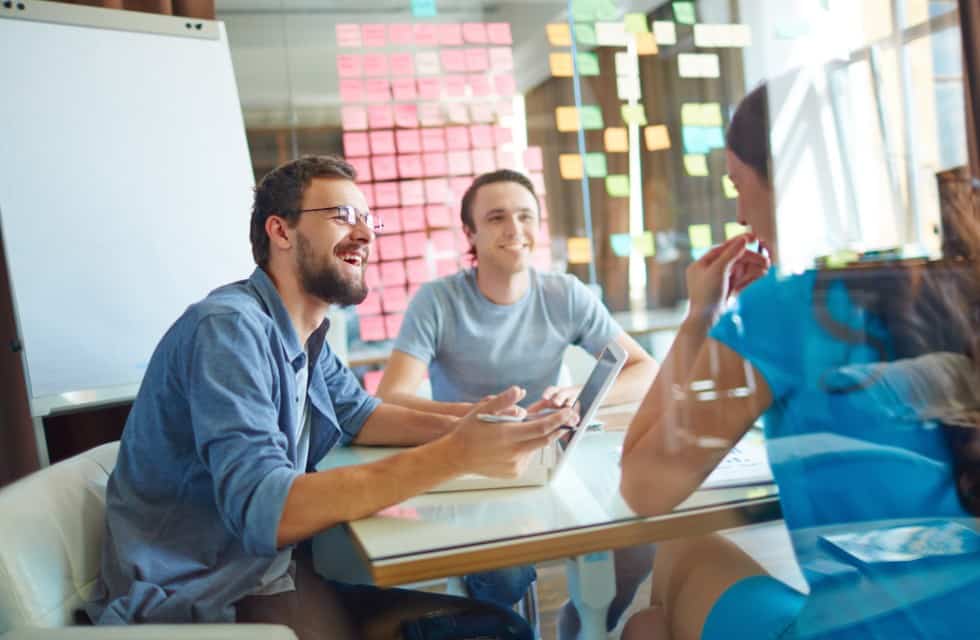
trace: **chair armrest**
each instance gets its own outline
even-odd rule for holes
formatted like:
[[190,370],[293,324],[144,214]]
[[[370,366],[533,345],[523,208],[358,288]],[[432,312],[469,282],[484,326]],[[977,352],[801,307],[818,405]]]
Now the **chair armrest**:
[[12,630],[0,636],[0,640],[297,640],[295,634],[287,627],[279,625],[255,624],[149,624],[143,625],[86,627],[38,628],[24,628]]

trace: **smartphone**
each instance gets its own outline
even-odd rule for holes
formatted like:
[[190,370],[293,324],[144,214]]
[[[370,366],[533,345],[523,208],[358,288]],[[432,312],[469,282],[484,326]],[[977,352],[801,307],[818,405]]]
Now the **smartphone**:
[[514,423],[530,421],[545,417],[558,411],[557,409],[546,409],[539,412],[523,417],[507,415],[483,414],[478,414],[477,417],[481,421],[493,423],[506,423],[510,422]]

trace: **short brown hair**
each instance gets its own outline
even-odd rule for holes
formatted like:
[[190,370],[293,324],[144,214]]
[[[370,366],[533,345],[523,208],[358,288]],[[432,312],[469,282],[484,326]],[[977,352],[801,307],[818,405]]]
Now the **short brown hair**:
[[356,171],[353,166],[338,156],[325,155],[323,156],[305,156],[278,166],[263,177],[254,190],[255,195],[250,224],[250,236],[253,258],[257,265],[264,268],[267,264],[269,257],[269,239],[264,228],[269,215],[276,215],[285,219],[290,227],[295,226],[300,214],[299,210],[304,192],[314,178],[334,178],[355,181]]
[[[483,174],[475,178],[464,194],[461,203],[460,216],[463,227],[475,232],[475,227],[472,208],[478,190],[482,187],[491,184],[506,182],[511,182],[521,185],[531,193],[537,204],[538,198],[532,182],[522,173],[508,169],[501,169],[496,171]],[[476,250],[472,245],[467,252],[471,260],[475,262],[476,258]],[[537,207],[540,211],[540,203]]]

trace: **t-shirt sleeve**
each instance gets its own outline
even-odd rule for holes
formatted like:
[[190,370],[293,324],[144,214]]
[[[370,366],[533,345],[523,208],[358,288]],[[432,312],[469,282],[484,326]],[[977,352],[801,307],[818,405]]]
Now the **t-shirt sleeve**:
[[576,277],[567,274],[570,316],[570,326],[574,329],[570,342],[581,347],[591,354],[596,355],[610,342],[619,336],[624,331],[615,321],[601,300]]
[[430,283],[421,287],[410,302],[393,348],[416,358],[428,365],[437,355],[444,313],[445,313],[434,285]]
[[[366,393],[353,374],[331,350],[323,356],[321,362],[323,377],[332,401],[338,422],[343,434],[342,443],[347,445],[355,439],[367,419],[380,403],[378,399]],[[324,349],[330,348],[325,344]]]
[[765,379],[775,400],[783,398],[802,384],[805,374],[803,364],[804,336],[808,323],[812,298],[812,273],[781,278],[773,271],[751,285],[741,293],[732,307],[721,316],[709,333],[710,337],[732,349],[755,367]]

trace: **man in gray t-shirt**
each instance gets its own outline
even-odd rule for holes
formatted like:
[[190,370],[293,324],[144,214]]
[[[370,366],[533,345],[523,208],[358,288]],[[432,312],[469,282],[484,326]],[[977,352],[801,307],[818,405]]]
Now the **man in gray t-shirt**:
[[[512,384],[527,389],[523,403],[530,411],[569,405],[578,394],[578,386],[558,386],[563,355],[568,345],[577,345],[596,356],[613,340],[629,354],[627,362],[607,397],[609,403],[639,401],[655,376],[658,364],[616,323],[599,299],[572,275],[536,272],[530,265],[540,221],[538,201],[531,182],[519,172],[502,170],[477,177],[462,199],[461,218],[477,266],[423,285],[410,304],[377,393],[384,401],[427,411],[465,415],[475,402]],[[471,595],[508,605],[517,601],[534,578],[533,567],[518,567],[464,577]],[[652,551],[648,546],[616,551],[617,594],[609,613],[612,627],[651,568]],[[561,636],[571,638],[578,626],[574,609],[568,605],[562,615]],[[431,379],[432,401],[415,396],[427,370]]]

